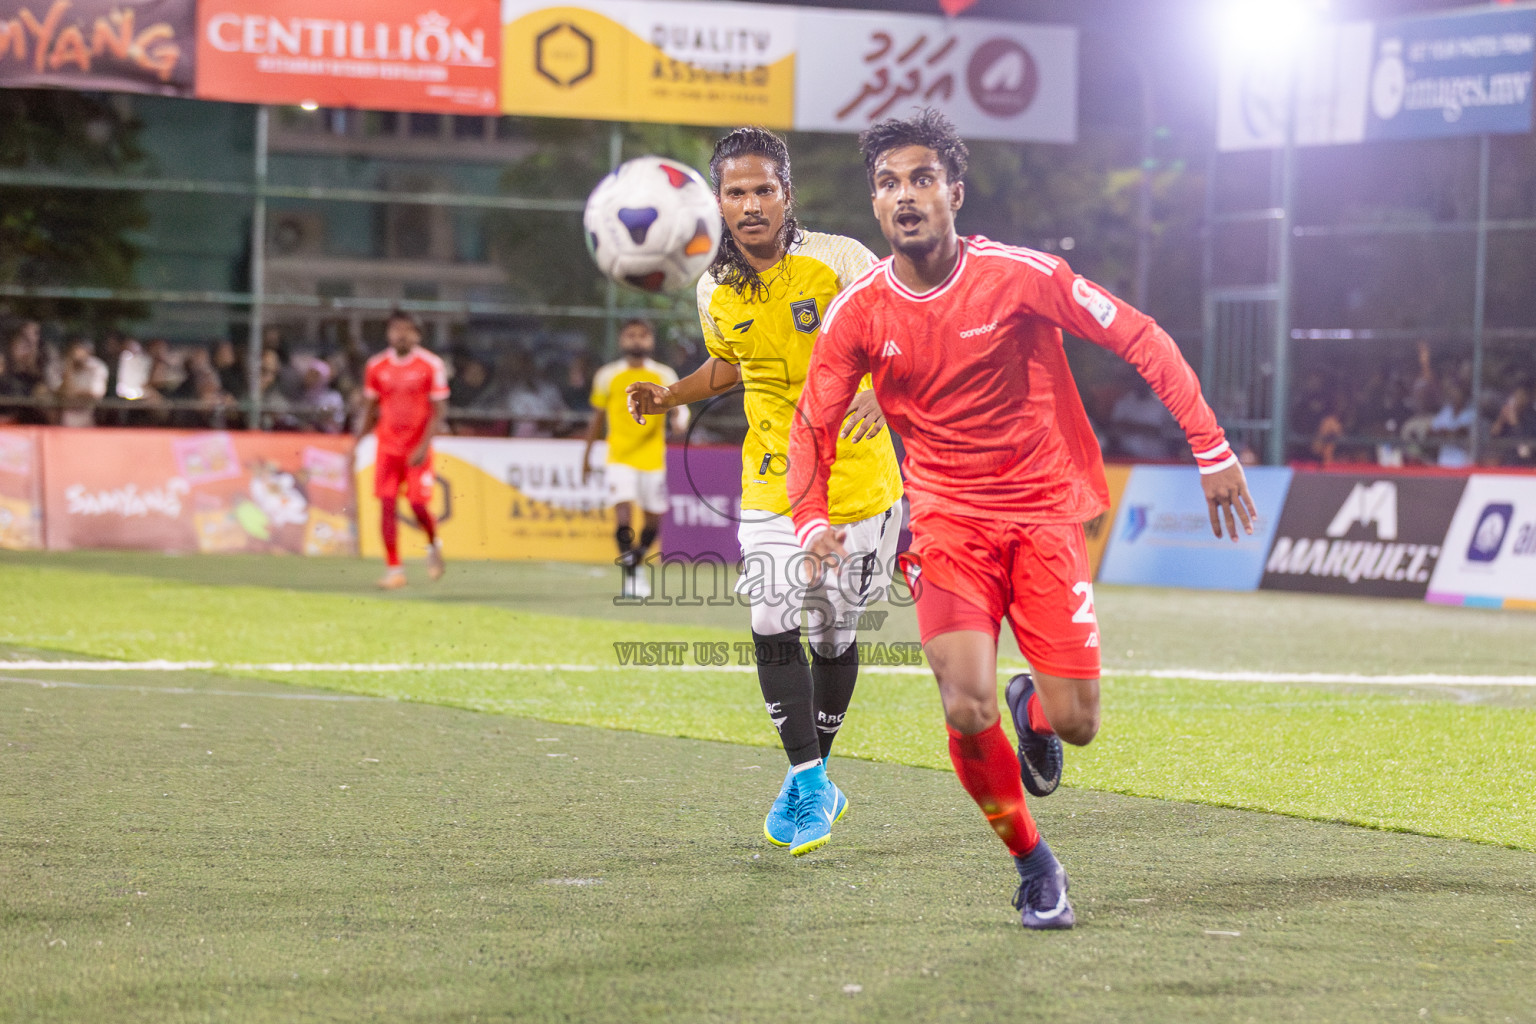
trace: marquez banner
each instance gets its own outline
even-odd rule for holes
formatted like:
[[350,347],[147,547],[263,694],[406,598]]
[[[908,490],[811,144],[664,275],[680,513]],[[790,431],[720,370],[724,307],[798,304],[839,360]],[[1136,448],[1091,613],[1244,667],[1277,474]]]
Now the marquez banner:
[[209,553],[278,552],[313,555],[347,555],[355,553],[348,460],[349,439],[325,435],[52,428],[41,432],[47,548],[117,548]]
[[180,96],[191,95],[194,82],[194,0],[0,0],[0,87],[58,87],[83,90],[140,92]]
[[1266,560],[1261,588],[1266,589],[1422,599],[1441,554],[1441,545],[1466,483],[1462,477],[1374,476],[1297,471],[1287,494],[1273,545]]
[[200,0],[197,27],[198,97],[254,103],[315,103],[326,106],[486,114],[495,113],[500,32],[494,0],[371,0],[367,5],[331,0]]
[[874,121],[928,106],[943,110],[967,137],[1071,143],[1076,137],[1077,31],[1068,27],[897,14],[835,11],[796,6],[725,2],[590,0],[580,4],[552,4],[538,0],[502,0],[503,36],[502,105],[505,113],[707,125],[761,124],[780,129],[857,132]]

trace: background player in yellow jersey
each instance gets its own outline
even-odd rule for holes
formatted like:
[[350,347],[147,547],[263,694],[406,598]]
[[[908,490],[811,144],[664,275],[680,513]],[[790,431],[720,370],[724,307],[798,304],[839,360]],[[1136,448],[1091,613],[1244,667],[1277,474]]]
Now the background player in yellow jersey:
[[[719,256],[698,284],[698,308],[710,359],[694,373],[670,386],[639,382],[629,385],[630,411],[638,419],[744,386],[748,428],[743,450],[740,539],[744,568],[737,590],[749,597],[759,679],[767,709],[791,764],[764,824],[767,839],[799,856],[826,843],[848,800],[827,778],[825,761],[849,705],[858,671],[857,622],[862,607],[886,587],[900,525],[901,481],[892,445],[867,380],[848,408],[830,484],[830,520],[848,528],[849,550],[860,553],[841,574],[811,586],[790,513],[795,498],[786,489],[789,432],[821,321],[834,297],[875,264],[876,257],[855,239],[801,230],[794,217],[789,155],[783,140],[765,129],[746,126],[718,141],[709,167],[725,226]],[[813,654],[808,664],[801,643],[803,610]]]
[[[648,581],[639,568],[652,544],[658,539],[662,517],[668,510],[665,467],[665,417],[641,424],[627,413],[627,388],[639,381],[664,387],[677,383],[676,371],[653,359],[655,340],[652,327],[646,320],[631,319],[620,328],[618,340],[623,357],[600,368],[594,376],[590,399],[593,410],[588,429],[583,460],[583,482],[590,476],[592,447],[606,431],[607,454],[604,474],[608,505],[614,510],[623,596],[649,597]],[[673,413],[675,429],[686,428],[688,410],[682,407]],[[639,519],[638,543],[633,523]]]

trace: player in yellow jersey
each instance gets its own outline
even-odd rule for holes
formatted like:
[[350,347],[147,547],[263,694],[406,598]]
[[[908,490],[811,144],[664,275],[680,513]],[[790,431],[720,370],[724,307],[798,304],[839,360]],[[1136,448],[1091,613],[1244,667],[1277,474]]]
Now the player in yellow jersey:
[[[652,544],[658,539],[661,519],[668,509],[665,466],[665,417],[659,417],[642,425],[627,413],[627,388],[639,381],[664,387],[677,383],[676,372],[653,359],[655,340],[652,326],[643,319],[632,319],[623,324],[617,337],[623,358],[602,366],[595,374],[590,399],[593,410],[588,429],[583,459],[583,483],[591,473],[591,453],[596,440],[606,432],[607,454],[604,473],[608,504],[614,511],[623,596],[649,597],[648,583],[639,568]],[[688,411],[685,407],[673,412],[674,428],[685,429]],[[634,523],[637,518],[641,522],[637,544]]]
[[[630,410],[636,420],[743,386],[748,427],[743,453],[740,540],[744,569],[737,590],[749,599],[761,691],[791,766],[764,823],[767,839],[799,855],[824,845],[848,800],[827,778],[825,762],[851,700],[858,670],[857,621],[866,601],[885,592],[900,526],[901,480],[891,441],[867,379],[848,409],[830,485],[830,520],[848,528],[849,550],[861,553],[841,575],[806,587],[809,577],[790,513],[795,498],[786,489],[788,437],[820,325],[832,300],[876,263],[875,255],[854,239],[801,230],[794,217],[789,155],[783,140],[765,129],[750,127],[733,130],[717,143],[709,168],[725,226],[719,255],[698,284],[698,309],[710,358],[701,368],[674,385],[629,384]],[[803,611],[812,648],[809,664],[801,644]]]

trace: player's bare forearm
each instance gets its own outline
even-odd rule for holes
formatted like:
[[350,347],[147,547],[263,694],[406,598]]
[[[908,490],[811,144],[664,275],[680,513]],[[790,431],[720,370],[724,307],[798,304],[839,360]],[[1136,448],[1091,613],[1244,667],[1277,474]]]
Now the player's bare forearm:
[[848,556],[844,546],[847,530],[829,527],[821,529],[810,540],[804,549],[810,557],[807,569],[810,584],[814,586],[818,583],[824,573],[835,573]]
[[606,426],[606,411],[599,409],[594,409],[588,424],[582,461],[583,482],[587,479],[590,473],[590,456],[596,441],[603,436]]
[[1244,532],[1250,535],[1254,532],[1254,524],[1258,514],[1247,485],[1245,473],[1239,463],[1234,463],[1216,472],[1202,475],[1201,481],[1207,502],[1210,521],[1215,537],[1223,537],[1223,527],[1234,543],[1240,540],[1236,522],[1241,521]]
[[637,422],[644,425],[646,415],[655,415],[723,393],[741,381],[739,367],[713,356],[698,369],[669,387],[646,382],[634,382],[626,388],[628,410]]

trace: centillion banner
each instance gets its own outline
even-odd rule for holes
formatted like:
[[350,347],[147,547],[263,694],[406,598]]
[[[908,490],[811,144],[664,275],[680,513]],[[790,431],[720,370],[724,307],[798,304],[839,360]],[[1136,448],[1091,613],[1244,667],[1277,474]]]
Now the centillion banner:
[[795,8],[741,3],[629,2],[625,0],[589,0],[579,6],[550,5],[533,0],[502,0],[502,109],[509,114],[704,125],[751,123],[778,128],[792,128],[795,91],[795,50],[799,15]]

